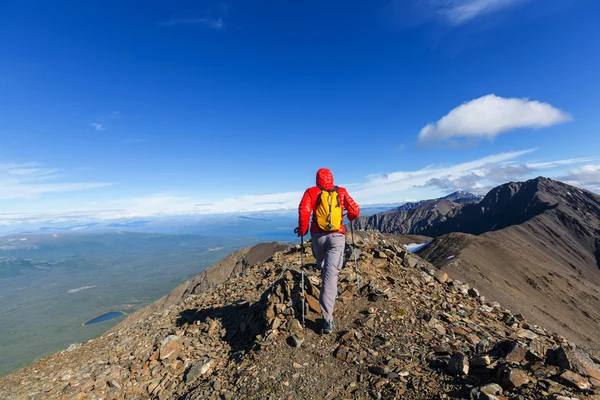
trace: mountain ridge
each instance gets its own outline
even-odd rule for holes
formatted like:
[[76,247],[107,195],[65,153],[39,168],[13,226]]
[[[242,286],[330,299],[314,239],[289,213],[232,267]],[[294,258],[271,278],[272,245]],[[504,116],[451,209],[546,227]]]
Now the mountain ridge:
[[527,321],[524,317],[480,296],[477,289],[452,279],[424,260],[407,252],[393,238],[360,231],[355,237],[360,247],[359,266],[361,286],[357,289],[354,269],[346,268],[340,272],[340,290],[336,314],[337,334],[322,336],[314,331],[319,318],[317,298],[321,282],[319,271],[310,266],[306,269],[307,325],[303,330],[300,323],[300,254],[310,249],[297,246],[273,254],[270,258],[196,294],[191,294],[170,306],[147,315],[87,343],[74,345],[0,380],[0,398],[162,398],[238,398],[261,399],[266,397],[317,399],[331,397],[424,399],[429,398],[484,398],[488,399],[555,398],[597,399],[600,392],[600,367],[598,358],[584,352],[561,337]]
[[437,237],[419,252],[421,256],[456,277],[479,287],[488,295],[531,317],[535,321],[563,334],[580,344],[595,348],[600,348],[600,335],[596,321],[600,320],[600,217],[600,196],[548,178],[539,177],[525,182],[511,182],[493,189],[479,204],[464,207],[452,218],[428,229],[425,234]]
[[438,224],[457,213],[464,205],[479,201],[481,197],[464,191],[456,191],[446,196],[435,199],[423,200],[416,202],[410,202],[400,206],[369,216],[360,217],[351,223],[356,230],[376,230],[383,233],[407,235],[411,234],[420,235],[427,230],[429,226]]

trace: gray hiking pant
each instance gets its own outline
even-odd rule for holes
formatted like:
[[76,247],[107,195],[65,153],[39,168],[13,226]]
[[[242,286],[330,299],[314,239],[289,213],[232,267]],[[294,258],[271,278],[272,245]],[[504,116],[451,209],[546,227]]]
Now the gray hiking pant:
[[322,233],[324,234],[312,233],[312,251],[318,265],[321,265],[322,287],[320,293],[320,305],[323,317],[327,322],[333,321],[333,315],[337,293],[338,272],[343,268],[343,257],[345,245],[345,235],[340,233]]

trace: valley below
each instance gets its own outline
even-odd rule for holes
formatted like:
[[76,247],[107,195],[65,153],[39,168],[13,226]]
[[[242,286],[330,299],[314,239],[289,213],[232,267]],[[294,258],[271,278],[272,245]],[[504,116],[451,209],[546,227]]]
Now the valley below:
[[175,287],[233,251],[257,242],[250,238],[225,238],[194,235],[169,235],[138,233],[110,232],[112,233],[24,235],[0,238],[0,370],[0,377],[8,374],[38,358],[63,349],[74,343],[81,343],[100,335],[130,314],[168,293]]

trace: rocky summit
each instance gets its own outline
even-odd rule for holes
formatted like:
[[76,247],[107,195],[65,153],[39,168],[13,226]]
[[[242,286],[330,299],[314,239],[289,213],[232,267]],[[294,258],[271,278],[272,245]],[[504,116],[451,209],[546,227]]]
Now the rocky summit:
[[[70,347],[0,380],[0,399],[64,398],[69,399],[385,399],[600,399],[600,360],[557,335],[529,322],[523,317],[480,295],[477,289],[453,279],[424,260],[407,252],[399,242],[376,233],[363,233],[357,238],[358,276],[351,260],[341,272],[334,333],[326,336],[319,333],[319,307],[320,273],[310,256],[309,247],[296,246],[276,253],[267,260],[254,265],[246,264],[226,280],[189,295],[161,310],[155,308],[97,339]],[[300,253],[304,251],[307,264],[303,298]],[[305,328],[302,324],[302,303],[306,308]]]

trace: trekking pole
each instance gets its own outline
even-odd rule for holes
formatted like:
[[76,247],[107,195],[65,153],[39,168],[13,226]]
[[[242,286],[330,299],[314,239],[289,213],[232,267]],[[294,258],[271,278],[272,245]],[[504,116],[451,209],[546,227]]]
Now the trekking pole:
[[353,224],[352,220],[350,222],[351,236],[353,249],[352,251],[353,255],[355,268],[356,278],[357,294],[359,294],[360,284],[360,280],[357,261],[356,252],[356,247],[354,239]]
[[305,284],[304,280],[305,276],[304,271],[304,243],[303,236],[301,236],[301,274],[302,296],[302,327],[305,328]]

